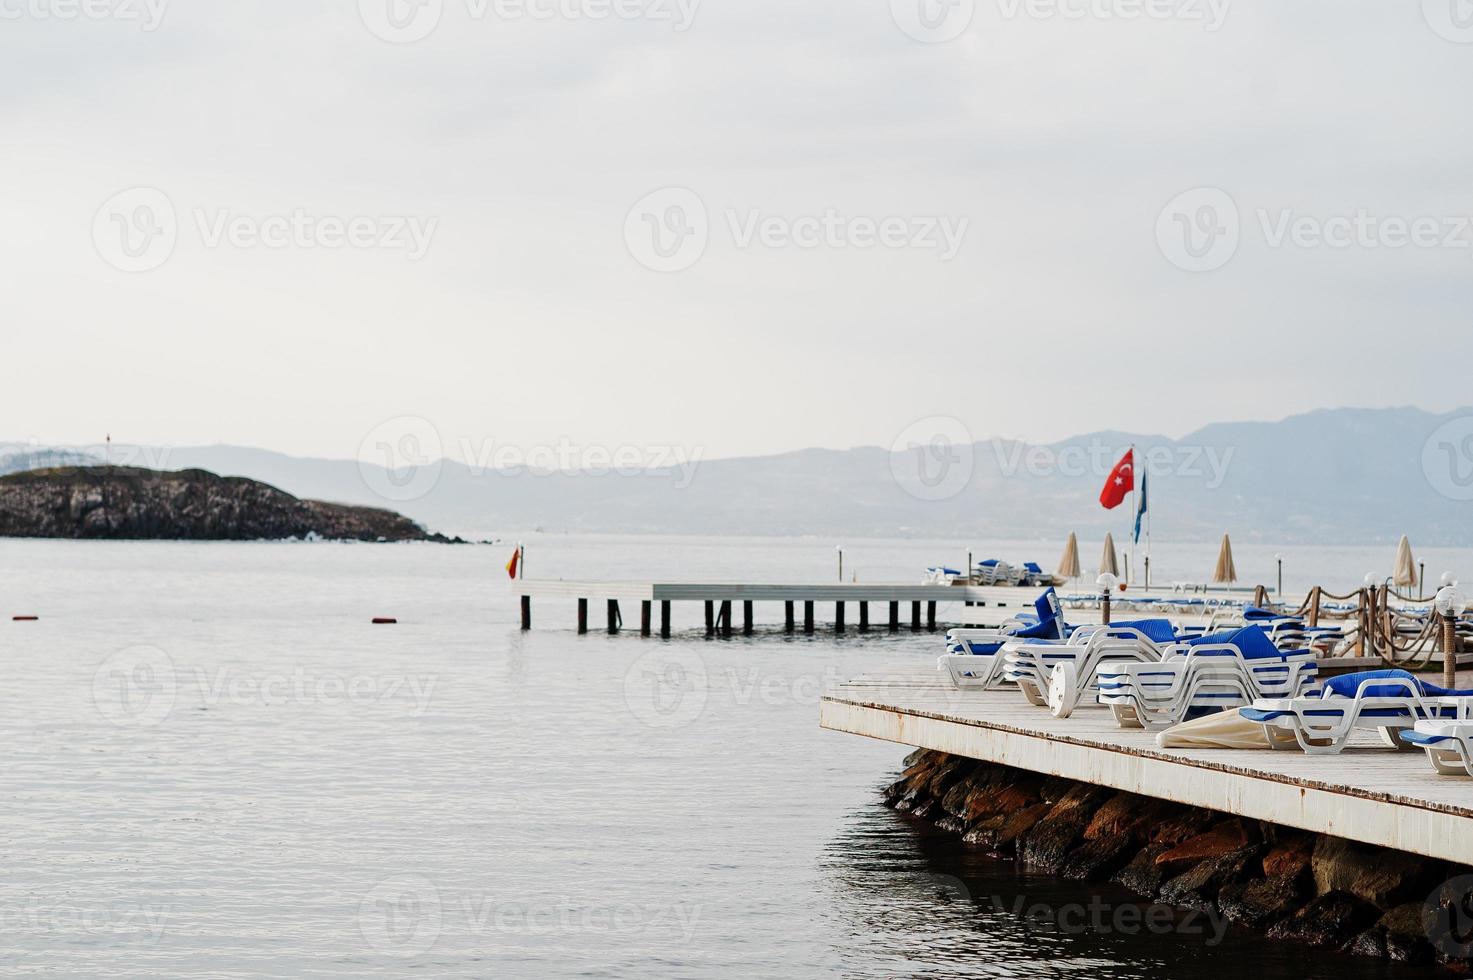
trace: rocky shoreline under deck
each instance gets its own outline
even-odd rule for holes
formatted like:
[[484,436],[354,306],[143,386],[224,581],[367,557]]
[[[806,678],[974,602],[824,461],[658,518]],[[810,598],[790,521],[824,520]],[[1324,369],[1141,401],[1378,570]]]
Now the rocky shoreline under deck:
[[902,777],[883,791],[886,805],[961,836],[964,842],[997,856],[1078,881],[1114,881],[1150,901],[1181,909],[1212,913],[1235,925],[1264,933],[1271,939],[1421,965],[1439,965],[1450,976],[1473,976],[1473,868],[1093,785],[920,748],[908,756]]

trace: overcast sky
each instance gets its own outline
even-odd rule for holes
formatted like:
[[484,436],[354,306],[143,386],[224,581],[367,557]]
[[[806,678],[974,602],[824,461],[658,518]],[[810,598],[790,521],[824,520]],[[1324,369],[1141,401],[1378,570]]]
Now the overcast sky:
[[348,458],[388,419],[427,419],[450,456],[487,443],[696,446],[706,457],[892,442],[922,417],[951,416],[970,434],[1046,440],[1104,427],[1180,435],[1208,421],[1282,416],[1322,406],[1414,404],[1442,411],[1463,403],[1473,338],[1473,121],[1473,17],[1466,28],[1456,1],[1248,0],[785,0],[335,0],[85,0],[0,0],[0,206],[4,337],[0,439],[240,444]]

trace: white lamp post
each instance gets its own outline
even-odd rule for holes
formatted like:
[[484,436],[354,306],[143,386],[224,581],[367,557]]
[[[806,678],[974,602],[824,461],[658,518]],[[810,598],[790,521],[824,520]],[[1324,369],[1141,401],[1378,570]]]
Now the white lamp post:
[[[1442,618],[1443,674],[1443,685],[1450,688],[1456,688],[1456,649],[1457,645],[1456,628],[1457,621],[1467,609],[1467,600],[1459,588],[1453,583],[1443,585],[1435,597],[1435,609]],[[1445,574],[1444,579],[1451,577]]]
[[1101,591],[1101,599],[1102,621],[1104,625],[1109,625],[1111,621],[1111,604],[1112,594],[1118,585],[1118,578],[1113,574],[1106,572],[1098,576],[1096,583]]

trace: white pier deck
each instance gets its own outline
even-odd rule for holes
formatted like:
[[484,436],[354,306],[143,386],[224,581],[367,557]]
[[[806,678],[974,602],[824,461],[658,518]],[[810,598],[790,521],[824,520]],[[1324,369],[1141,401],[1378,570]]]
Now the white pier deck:
[[820,708],[823,728],[979,759],[1466,864],[1473,864],[1473,778],[1435,775],[1422,752],[1399,752],[1385,748],[1373,735],[1360,736],[1339,756],[1310,756],[1296,751],[1160,749],[1152,733],[1119,728],[1106,708],[1085,706],[1068,719],[1056,719],[1047,710],[1029,705],[1016,691],[960,692],[928,661],[857,677],[825,695]]

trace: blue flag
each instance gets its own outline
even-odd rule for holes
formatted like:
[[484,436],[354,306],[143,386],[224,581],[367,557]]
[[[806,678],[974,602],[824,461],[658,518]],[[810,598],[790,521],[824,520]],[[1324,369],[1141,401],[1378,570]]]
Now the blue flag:
[[1142,470],[1137,513],[1135,517],[1134,534],[1134,543],[1139,544],[1141,535],[1142,519],[1147,510],[1148,492],[1148,472]]

